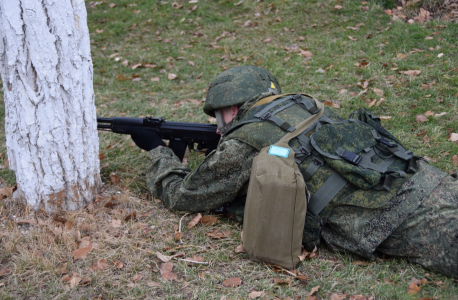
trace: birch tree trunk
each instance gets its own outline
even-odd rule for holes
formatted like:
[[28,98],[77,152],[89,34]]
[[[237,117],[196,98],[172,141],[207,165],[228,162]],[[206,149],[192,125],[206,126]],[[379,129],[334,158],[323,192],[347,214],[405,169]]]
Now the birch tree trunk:
[[100,185],[97,126],[92,81],[92,63],[90,53],[90,44],[84,0],[0,0],[0,67],[4,88],[6,144],[10,168],[16,173],[17,187],[14,198],[18,200],[26,201],[35,209],[44,209],[51,212],[63,210],[76,210],[93,200]]

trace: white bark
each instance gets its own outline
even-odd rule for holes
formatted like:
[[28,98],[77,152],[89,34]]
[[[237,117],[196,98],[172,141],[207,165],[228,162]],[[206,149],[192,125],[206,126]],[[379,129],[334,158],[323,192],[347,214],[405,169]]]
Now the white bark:
[[35,209],[43,208],[48,211],[73,210],[82,207],[94,198],[100,184],[96,114],[92,82],[92,66],[87,18],[84,0],[0,0],[0,67],[4,88],[6,144],[10,168],[15,171],[18,188],[14,196],[19,200],[25,200]]

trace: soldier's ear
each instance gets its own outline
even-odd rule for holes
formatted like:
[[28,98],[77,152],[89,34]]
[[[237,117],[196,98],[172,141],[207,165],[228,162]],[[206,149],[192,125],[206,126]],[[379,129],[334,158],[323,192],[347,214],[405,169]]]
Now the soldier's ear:
[[239,107],[237,106],[232,106],[231,109],[231,118],[234,119],[237,114],[239,110]]

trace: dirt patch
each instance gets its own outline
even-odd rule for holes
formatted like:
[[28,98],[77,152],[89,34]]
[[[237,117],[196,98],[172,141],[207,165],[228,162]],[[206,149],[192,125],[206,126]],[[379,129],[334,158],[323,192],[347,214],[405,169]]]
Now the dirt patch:
[[413,0],[407,1],[403,0],[401,1],[397,1],[397,7],[392,9],[385,10],[385,13],[391,16],[393,20],[400,20],[411,24],[416,23],[422,23],[434,20],[447,20],[451,22],[457,22],[458,18],[458,0],[445,0],[441,1],[421,0]]

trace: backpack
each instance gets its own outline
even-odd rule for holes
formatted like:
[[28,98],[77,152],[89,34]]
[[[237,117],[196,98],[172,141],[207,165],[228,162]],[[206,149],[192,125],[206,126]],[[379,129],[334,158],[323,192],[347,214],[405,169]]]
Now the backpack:
[[[353,205],[371,208],[381,207],[391,198],[412,173],[417,172],[417,160],[422,159],[406,149],[394,136],[381,126],[379,118],[366,109],[362,108],[352,114],[348,120],[334,118],[330,113],[318,108],[322,104],[305,94],[275,96],[272,103],[263,99],[259,102],[265,104],[250,111],[226,133],[226,139],[237,139],[259,149],[263,159],[258,158],[254,160],[250,179],[248,196],[244,214],[244,246],[250,256],[255,260],[274,263],[291,268],[295,267],[298,248],[295,227],[283,221],[305,219],[305,230],[303,230],[302,243],[309,251],[320,244],[321,229],[326,221],[325,216],[328,212],[327,204],[335,198],[335,205]],[[301,178],[310,186],[311,195],[308,199],[306,216],[302,211],[302,206],[284,196],[286,192],[280,192],[281,185],[273,183],[254,182],[260,180],[266,180],[267,176],[256,176],[265,172],[258,164],[265,166],[273,162],[273,156],[268,154],[269,145],[274,144],[283,137],[285,131],[295,134],[286,134],[294,147],[282,145],[281,148],[290,148],[287,158],[291,160],[291,153],[302,174]],[[289,113],[305,109],[314,121],[303,128],[297,129],[287,122],[301,123],[300,113]],[[268,167],[273,175],[269,180],[287,173],[276,167]],[[297,215],[290,211],[282,211],[296,206]],[[289,235],[287,240],[282,240],[280,235]],[[280,196],[280,200],[273,200],[275,194]],[[264,126],[259,126],[259,122],[269,122]],[[251,133],[260,130],[261,134],[255,135]],[[294,163],[286,166],[295,169]],[[271,234],[274,238],[265,238]],[[293,193],[289,197],[294,200]],[[289,174],[295,173],[290,169]],[[276,249],[265,250],[272,247]],[[279,160],[284,161],[286,157]]]

